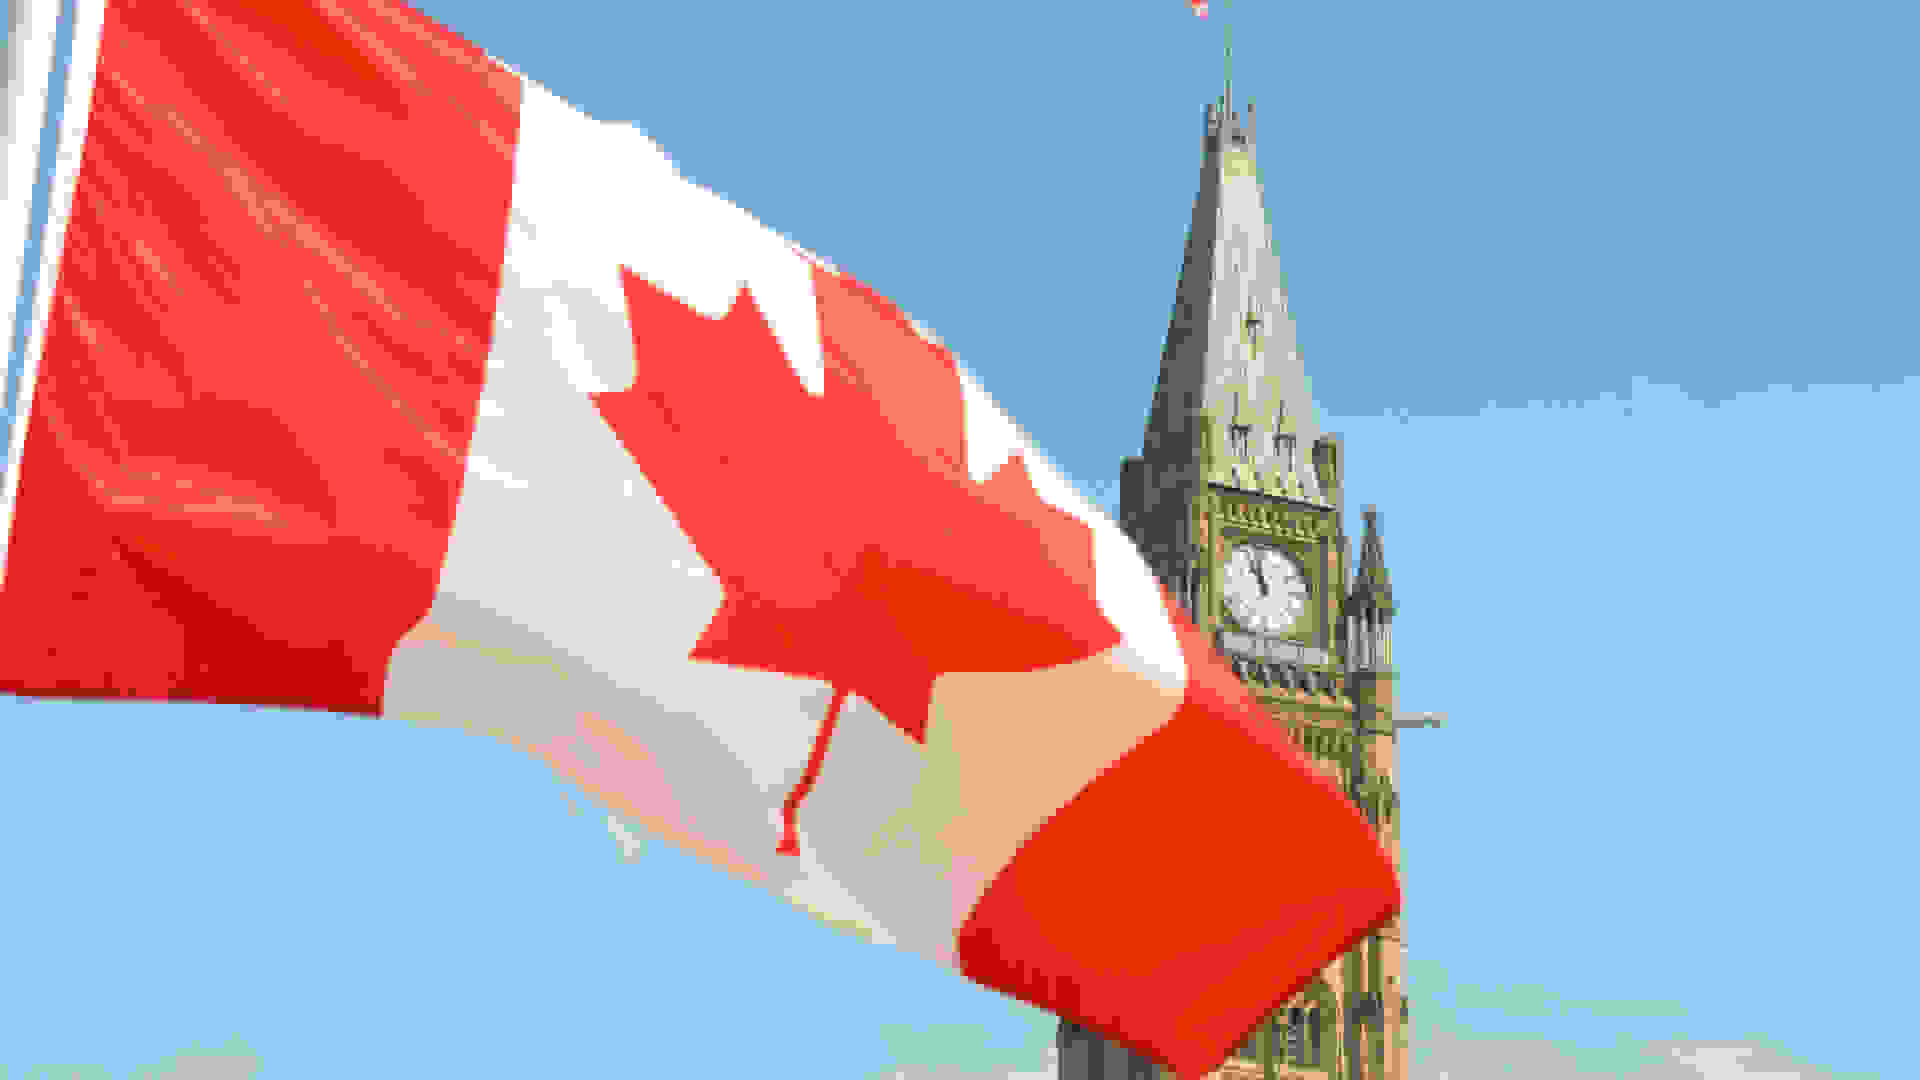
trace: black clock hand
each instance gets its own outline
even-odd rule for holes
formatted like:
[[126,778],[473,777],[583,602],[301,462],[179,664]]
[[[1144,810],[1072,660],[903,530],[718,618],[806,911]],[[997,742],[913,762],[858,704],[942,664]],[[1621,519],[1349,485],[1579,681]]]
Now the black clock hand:
[[1261,590],[1261,594],[1263,598],[1269,595],[1270,590],[1261,567],[1260,561],[1257,557],[1252,560],[1252,568],[1257,581]]

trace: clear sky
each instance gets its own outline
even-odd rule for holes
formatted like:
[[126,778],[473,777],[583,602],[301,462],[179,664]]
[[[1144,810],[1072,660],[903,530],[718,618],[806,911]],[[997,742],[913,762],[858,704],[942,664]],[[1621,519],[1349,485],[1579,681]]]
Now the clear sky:
[[[1324,428],[1345,434],[1351,497],[1382,507],[1406,708],[1446,711],[1448,726],[1401,736],[1407,930],[1417,1079],[1911,1077],[1915,975],[1911,772],[1919,740],[1912,698],[1915,421],[1920,418],[1913,115],[1920,20],[1912,3],[1242,3],[1235,4],[1235,93],[1258,104],[1258,161]],[[0,1066],[94,1065],[117,1077],[187,1058],[270,1077],[994,1078],[1050,1076],[1051,1019],[894,950],[859,944],[657,842],[626,852],[604,816],[526,755],[477,737],[362,718],[234,708],[0,702],[0,845],[7,947],[0,987]],[[1120,457],[1138,451],[1198,176],[1201,108],[1221,88],[1221,2],[1203,22],[1181,0],[675,3],[429,1],[424,9],[594,115],[644,127],[695,177],[887,294],[936,331],[1088,492],[1111,507]]]

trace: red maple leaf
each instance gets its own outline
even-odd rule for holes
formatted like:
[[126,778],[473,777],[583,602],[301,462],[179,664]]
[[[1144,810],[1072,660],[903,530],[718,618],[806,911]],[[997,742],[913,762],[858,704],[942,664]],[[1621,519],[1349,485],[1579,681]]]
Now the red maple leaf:
[[818,679],[867,699],[913,740],[924,742],[932,681],[946,671],[1030,671],[1083,659],[1114,646],[1121,636],[1095,602],[1092,534],[1083,523],[1039,499],[1018,455],[981,484],[967,474],[962,386],[948,351],[925,341],[893,305],[852,280],[814,267],[825,365],[824,393],[811,394],[794,371],[746,287],[721,319],[710,319],[622,268],[638,364],[632,388],[593,396],[599,410],[725,588],[724,604],[690,655],[695,659]]

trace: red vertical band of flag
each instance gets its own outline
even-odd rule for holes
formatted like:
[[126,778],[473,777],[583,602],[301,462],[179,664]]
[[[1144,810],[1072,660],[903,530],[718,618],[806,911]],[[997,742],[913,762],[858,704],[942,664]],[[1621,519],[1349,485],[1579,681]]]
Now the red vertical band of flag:
[[480,51],[404,5],[345,0],[326,5],[107,3],[88,125],[26,438],[0,618],[0,690],[139,697],[283,703],[359,712],[377,712],[392,646],[428,610],[445,551],[488,357],[510,205],[520,83]]

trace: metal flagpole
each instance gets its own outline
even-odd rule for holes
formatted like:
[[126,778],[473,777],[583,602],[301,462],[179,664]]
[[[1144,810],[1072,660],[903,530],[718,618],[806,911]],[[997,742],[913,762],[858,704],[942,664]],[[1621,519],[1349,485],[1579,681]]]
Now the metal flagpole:
[[1226,111],[1231,112],[1232,107],[1231,86],[1231,0],[1226,0],[1224,7],[1225,65],[1225,77]]
[[[71,5],[11,0],[0,118],[0,151],[4,151],[4,173],[0,175],[0,243],[20,253],[18,259],[0,263],[0,303],[5,303],[6,363],[0,367],[0,415],[11,417],[16,353],[23,349],[32,310],[26,293],[34,275],[28,268],[36,262],[38,228],[47,206],[43,181],[49,172],[57,137],[57,104],[64,87],[64,66],[58,62],[63,35],[70,40]],[[0,461],[11,444],[0,441]]]
[[4,78],[0,86],[0,198],[0,247],[17,251],[17,259],[0,259],[0,326],[7,328],[0,346],[0,468],[0,581],[4,581],[11,508],[18,486],[32,368],[28,356],[38,296],[50,302],[51,280],[42,281],[41,269],[52,265],[43,249],[53,174],[63,115],[76,6],[74,0],[55,3],[11,0]]

